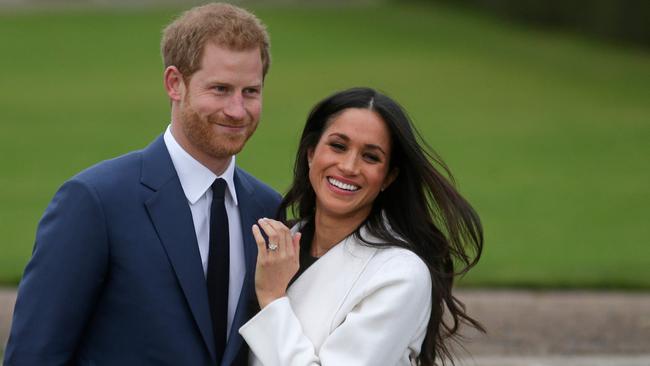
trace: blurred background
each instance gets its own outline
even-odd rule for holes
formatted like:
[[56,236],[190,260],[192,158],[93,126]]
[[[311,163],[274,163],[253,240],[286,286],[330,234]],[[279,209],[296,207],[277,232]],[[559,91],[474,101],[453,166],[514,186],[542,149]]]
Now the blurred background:
[[[650,1],[614,0],[571,1],[549,0],[381,1],[277,1],[235,3],[253,10],[267,25],[272,38],[272,64],[264,92],[264,110],[261,125],[237,163],[283,193],[288,186],[299,133],[309,110],[317,101],[342,88],[366,85],[382,90],[402,103],[429,144],[442,156],[451,168],[460,189],[475,206],[484,221],[486,240],[484,259],[460,284],[467,287],[581,288],[650,290]],[[53,194],[67,178],[95,163],[145,146],[169,124],[169,105],[163,90],[159,42],[162,28],[181,10],[196,2],[139,0],[104,1],[0,0],[0,218],[0,285],[15,286],[30,255],[37,223]]]
[[[465,342],[471,354],[490,357],[472,359],[481,366],[560,365],[647,366],[650,362],[650,212],[650,0],[461,0],[433,1],[347,0],[270,0],[235,2],[253,11],[267,24],[272,40],[272,64],[264,92],[264,109],[260,127],[236,162],[283,193],[288,188],[297,142],[307,113],[315,103],[335,91],[354,86],[372,86],[402,102],[425,139],[450,165],[461,192],[472,202],[484,222],[486,245],[481,263],[460,282],[459,296],[489,330],[488,337],[468,334],[479,342]],[[16,288],[32,249],[36,226],[51,197],[65,180],[90,165],[143,147],[163,132],[170,121],[168,101],[163,89],[159,42],[162,29],[182,10],[200,2],[175,0],[0,0],[0,359],[8,331]],[[504,355],[533,355],[542,359],[502,359]],[[578,354],[597,356],[584,359],[547,357]],[[640,353],[640,358],[619,358]]]

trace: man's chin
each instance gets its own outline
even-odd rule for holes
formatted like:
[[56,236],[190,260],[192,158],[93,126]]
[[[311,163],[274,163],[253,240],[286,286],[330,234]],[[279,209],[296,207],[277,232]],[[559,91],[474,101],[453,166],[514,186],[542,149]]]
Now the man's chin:
[[210,155],[216,158],[220,158],[221,159],[230,157],[237,154],[243,150],[246,141],[239,143],[233,143],[221,144],[214,146],[212,146]]

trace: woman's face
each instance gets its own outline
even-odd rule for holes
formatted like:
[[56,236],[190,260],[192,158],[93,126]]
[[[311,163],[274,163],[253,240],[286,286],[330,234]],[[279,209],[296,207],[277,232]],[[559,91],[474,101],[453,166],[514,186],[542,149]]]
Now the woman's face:
[[343,111],[329,123],[315,148],[308,152],[309,170],[309,178],[316,195],[316,206],[317,214],[325,214],[331,216],[363,220],[369,215],[374,201],[378,194],[394,180],[396,174],[389,173],[391,150],[390,134],[380,115],[368,109],[351,108]]

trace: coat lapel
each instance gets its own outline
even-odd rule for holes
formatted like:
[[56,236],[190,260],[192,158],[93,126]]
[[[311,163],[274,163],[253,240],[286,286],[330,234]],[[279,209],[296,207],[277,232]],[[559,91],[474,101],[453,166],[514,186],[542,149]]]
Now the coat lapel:
[[361,244],[355,237],[349,236],[330,250],[313,264],[289,287],[288,292],[296,295],[296,298],[300,298],[302,293],[314,291],[321,293],[326,293],[330,295],[330,301],[342,303],[349,290],[354,284],[372,256],[376,253],[377,249],[372,247]]
[[[306,323],[315,322],[304,327],[305,334],[314,344],[318,349],[325,339],[339,324],[335,323],[335,316],[347,298],[350,292],[371,259],[377,251],[377,248],[361,244],[354,236],[349,236],[331,249],[313,264],[288,288],[287,293],[291,301],[292,307],[298,318]],[[324,322],[324,319],[329,319],[330,323]]]
[[205,278],[203,273],[197,241],[190,209],[167,149],[161,136],[143,151],[143,159],[141,183],[154,191],[146,201],[145,205],[162,244],[165,250],[205,343],[213,360],[216,360]]

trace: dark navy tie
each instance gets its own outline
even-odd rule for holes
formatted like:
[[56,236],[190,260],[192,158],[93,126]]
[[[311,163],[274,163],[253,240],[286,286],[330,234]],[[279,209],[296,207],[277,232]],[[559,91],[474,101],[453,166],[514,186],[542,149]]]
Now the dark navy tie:
[[219,178],[215,180],[212,186],[213,195],[210,214],[210,232],[207,277],[208,295],[216,350],[217,364],[221,363],[225,350],[227,335],[228,303],[229,275],[229,235],[228,220],[224,202],[225,192],[227,185],[225,181]]

